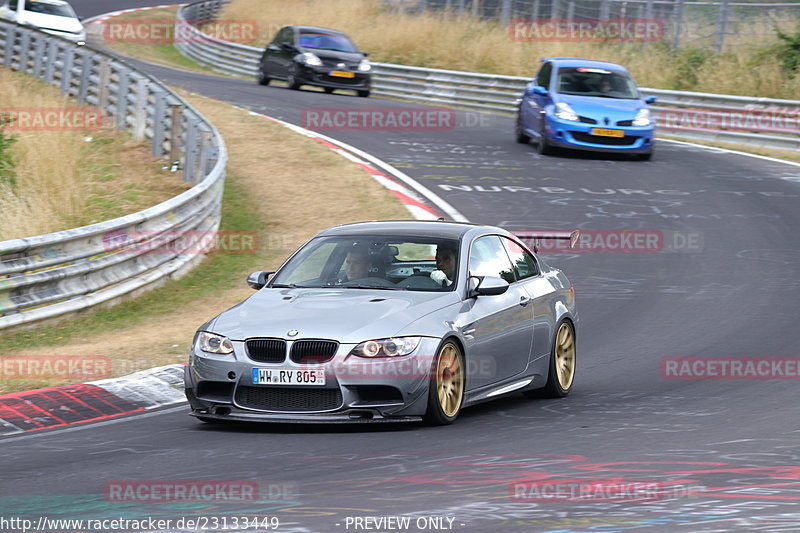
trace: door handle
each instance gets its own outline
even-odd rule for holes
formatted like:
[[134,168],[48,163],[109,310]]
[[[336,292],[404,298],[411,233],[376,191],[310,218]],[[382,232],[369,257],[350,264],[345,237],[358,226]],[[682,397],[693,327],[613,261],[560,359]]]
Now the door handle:
[[521,296],[520,298],[519,305],[523,306],[524,307],[528,305],[531,301],[531,298],[530,298],[526,296]]

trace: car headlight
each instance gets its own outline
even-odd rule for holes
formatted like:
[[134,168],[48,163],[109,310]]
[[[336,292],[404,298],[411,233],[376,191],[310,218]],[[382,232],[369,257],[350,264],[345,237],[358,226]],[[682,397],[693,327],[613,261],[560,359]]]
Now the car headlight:
[[307,65],[312,66],[322,66],[323,64],[321,60],[318,56],[310,52],[306,52],[302,54],[303,58],[303,62]]
[[219,335],[207,332],[201,332],[198,337],[198,341],[200,349],[205,352],[219,354],[229,354],[233,352],[233,347],[230,339],[224,336]]
[[555,104],[555,110],[556,108],[555,114],[559,119],[571,121],[579,121],[579,118],[577,114],[568,104],[561,102]]
[[651,123],[651,114],[649,110],[645,108],[646,109],[640,109],[637,113],[631,125],[640,127],[645,126],[649,126]]
[[397,337],[393,338],[389,338],[365,341],[356,346],[349,354],[352,355],[368,358],[391,357],[408,355],[414,351],[420,342],[421,337]]
[[367,72],[371,70],[371,66],[370,62],[366,59],[362,59],[358,66],[358,70],[363,72]]

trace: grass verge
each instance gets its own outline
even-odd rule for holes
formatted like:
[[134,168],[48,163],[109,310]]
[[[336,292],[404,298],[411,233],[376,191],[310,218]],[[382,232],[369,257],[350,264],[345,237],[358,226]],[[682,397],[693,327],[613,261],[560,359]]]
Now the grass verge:
[[[0,336],[0,364],[3,357],[35,359],[40,356],[79,357],[109,357],[113,376],[164,364],[185,361],[194,331],[199,325],[252,293],[245,283],[245,274],[258,269],[274,269],[298,246],[322,229],[337,224],[365,220],[410,218],[405,208],[363,170],[313,140],[300,136],[281,126],[219,102],[181,93],[220,129],[229,151],[229,161],[221,229],[234,232],[256,232],[260,245],[254,254],[212,253],[182,279],[174,280],[135,299],[125,301],[113,307],[87,311],[55,324],[19,330]],[[23,379],[8,375],[0,377],[0,393],[68,383],[77,380],[58,377]]]

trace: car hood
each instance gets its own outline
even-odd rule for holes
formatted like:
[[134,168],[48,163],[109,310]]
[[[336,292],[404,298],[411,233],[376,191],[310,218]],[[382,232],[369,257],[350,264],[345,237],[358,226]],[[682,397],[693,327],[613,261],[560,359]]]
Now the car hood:
[[24,12],[20,19],[20,23],[25,23],[41,29],[46,29],[71,32],[79,32],[84,29],[82,24],[78,19],[74,18],[60,16],[41,13],[28,12]]
[[439,309],[460,302],[455,292],[439,293],[435,292],[324,288],[314,289],[279,289],[267,288],[259,291],[244,302],[224,312],[207,324],[205,329],[235,340],[243,340],[254,337],[273,337],[286,338],[289,330],[298,330],[297,338],[335,339],[342,343],[358,343],[369,339],[391,337],[412,322]]
[[609,98],[590,96],[582,96],[558,94],[554,101],[567,103],[573,108],[578,115],[594,118],[601,117],[608,117],[615,120],[629,119],[633,118],[638,110],[646,107],[642,100],[638,99],[629,99]]

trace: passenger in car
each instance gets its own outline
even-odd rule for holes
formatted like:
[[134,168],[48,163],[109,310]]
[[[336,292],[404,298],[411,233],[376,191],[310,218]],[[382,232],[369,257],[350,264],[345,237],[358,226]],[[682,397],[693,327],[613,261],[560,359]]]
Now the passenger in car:
[[429,277],[444,287],[452,285],[455,278],[455,273],[457,250],[451,246],[445,245],[438,245],[436,253],[436,260],[437,270],[433,271]]

